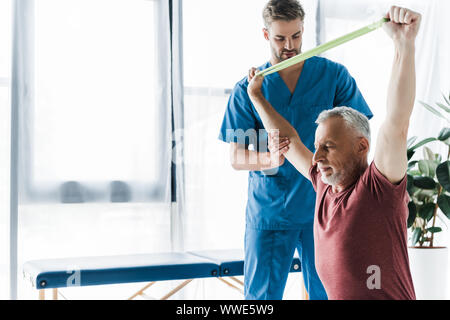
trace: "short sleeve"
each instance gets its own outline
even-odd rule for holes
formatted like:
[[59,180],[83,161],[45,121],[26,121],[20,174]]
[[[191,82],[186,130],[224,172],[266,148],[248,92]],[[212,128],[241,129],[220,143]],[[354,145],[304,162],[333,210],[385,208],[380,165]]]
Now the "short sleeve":
[[390,199],[403,199],[407,198],[407,194],[406,190],[407,184],[407,176],[406,174],[400,182],[396,184],[391,183],[376,167],[375,163],[373,160],[372,162],[362,177],[362,181],[368,186],[375,198],[381,201],[386,201]]
[[317,193],[317,183],[319,171],[318,173],[317,168],[317,164],[313,164],[309,170],[309,176],[314,189]]
[[345,106],[350,107],[358,111],[367,116],[368,119],[372,119],[373,115],[370,109],[360,91],[354,79],[350,74],[345,66],[338,64],[337,79],[335,96],[334,101],[334,106]]
[[247,145],[252,144],[252,140],[257,138],[256,130],[257,126],[253,108],[247,93],[246,86],[239,82],[234,88],[230,96],[220,131],[219,139],[228,143],[235,142]]

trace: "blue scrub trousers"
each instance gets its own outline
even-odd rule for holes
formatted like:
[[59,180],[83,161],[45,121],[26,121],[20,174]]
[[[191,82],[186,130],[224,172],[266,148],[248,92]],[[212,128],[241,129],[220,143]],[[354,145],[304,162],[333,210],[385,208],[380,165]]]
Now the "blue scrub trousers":
[[247,226],[245,232],[244,286],[245,288],[245,299],[252,300],[280,300],[282,299],[285,286],[292,262],[295,249],[297,249],[300,258],[303,277],[306,289],[311,300],[327,300],[327,296],[324,288],[318,276],[315,268],[314,249],[313,227],[312,223],[297,230],[258,230]]

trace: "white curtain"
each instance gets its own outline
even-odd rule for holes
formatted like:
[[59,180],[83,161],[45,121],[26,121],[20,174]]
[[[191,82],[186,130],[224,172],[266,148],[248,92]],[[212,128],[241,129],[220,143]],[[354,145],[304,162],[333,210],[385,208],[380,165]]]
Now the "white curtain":
[[[428,5],[423,12],[422,33],[417,45],[417,80],[416,105],[412,116],[409,133],[410,136],[418,136],[419,140],[431,137],[437,137],[441,129],[450,126],[449,122],[434,115],[420,105],[417,101],[422,101],[436,107],[436,102],[440,102],[445,105],[443,94],[448,98],[450,94],[450,38],[448,33],[450,29],[450,22],[446,14],[450,11],[450,2],[445,0],[432,0],[427,2]],[[442,228],[443,232],[435,234],[435,246],[450,246],[450,224],[448,219],[441,213],[436,221],[436,225]],[[447,146],[440,142],[434,142],[426,145],[435,152],[441,154],[443,159],[447,157],[449,150]],[[441,112],[450,121],[449,113]],[[418,154],[413,157],[419,157],[423,158],[423,154]],[[448,282],[447,287],[450,288],[450,276]],[[450,297],[449,291],[446,298]]]
[[[431,105],[435,106],[435,102],[439,102],[444,103],[443,94],[448,98],[450,93],[450,38],[448,32],[450,29],[450,22],[446,14],[450,11],[450,2],[445,0],[432,0],[428,2],[423,12],[422,31],[417,44],[417,89],[416,100],[425,102]],[[440,130],[445,126],[450,126],[444,120],[435,116],[418,104],[416,104],[411,123],[410,129],[411,135],[417,135],[421,138],[426,138],[430,136],[436,137]],[[444,157],[448,151],[441,147],[443,144],[436,144],[432,147],[436,152],[441,151]]]
[[11,129],[10,124],[11,120],[10,107],[10,94],[11,54],[11,40],[12,26],[11,22],[12,14],[12,0],[7,1],[0,1],[0,285],[0,301],[9,298],[9,260],[10,241],[9,234],[10,188],[10,133]]
[[12,212],[11,219],[17,219],[17,226],[11,225],[12,234],[16,233],[16,257],[11,257],[19,272],[18,296],[24,298],[33,293],[20,277],[20,269],[24,262],[31,259],[171,251],[174,246],[171,224],[172,192],[171,171],[172,93],[169,1],[123,0],[15,0],[12,109],[17,113],[18,138],[16,142],[19,157],[17,179],[19,195],[17,206]]

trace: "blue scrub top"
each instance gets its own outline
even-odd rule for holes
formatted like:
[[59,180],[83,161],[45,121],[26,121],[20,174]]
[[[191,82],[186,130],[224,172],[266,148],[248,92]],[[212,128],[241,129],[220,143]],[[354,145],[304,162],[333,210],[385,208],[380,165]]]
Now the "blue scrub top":
[[[338,106],[346,106],[354,108],[364,114],[370,119],[373,115],[358,88],[355,81],[344,66],[340,64],[321,57],[312,57],[305,62],[293,95],[277,72],[267,76],[263,79],[262,92],[271,105],[296,129],[303,143],[313,152],[315,131],[317,127],[315,121],[321,111]],[[283,230],[296,229],[307,223],[312,223],[314,215],[315,193],[309,180],[305,178],[286,160],[280,168],[264,171],[249,171],[248,199],[246,211],[246,224],[250,227],[263,230]],[[261,152],[267,152],[267,133],[257,112],[250,100],[247,93],[248,82],[247,77],[237,83],[232,91],[224,117],[219,138],[226,142],[237,142],[248,146],[253,145],[255,149]],[[258,68],[262,70],[271,66],[270,61]]]

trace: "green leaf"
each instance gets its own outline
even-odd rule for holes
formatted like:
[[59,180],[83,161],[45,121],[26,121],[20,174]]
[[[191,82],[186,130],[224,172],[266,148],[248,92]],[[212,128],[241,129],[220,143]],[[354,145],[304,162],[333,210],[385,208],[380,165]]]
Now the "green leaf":
[[416,244],[419,240],[422,233],[422,232],[421,228],[415,228],[413,232],[412,238],[411,241],[412,239],[412,244],[413,246],[416,245]]
[[449,137],[450,139],[450,128],[443,128],[440,132],[438,137],[437,139],[441,141],[444,141],[448,139]]
[[438,140],[435,138],[431,137],[426,139],[425,139],[416,144],[412,147],[408,149],[409,152],[409,150],[413,151],[418,148],[430,142]]
[[433,107],[424,102],[420,101],[419,101],[427,110],[439,117],[444,119],[448,121],[449,120],[438,111]]
[[449,98],[448,98],[443,94],[442,94],[444,99],[446,103],[450,106],[450,95],[449,93]]
[[412,201],[411,200],[408,204],[408,208],[409,212],[407,223],[407,227],[410,228],[413,224],[417,214],[417,211],[415,203]]
[[417,190],[423,190],[418,188],[414,186],[414,179],[413,175],[411,175],[408,171],[407,178],[407,191],[411,198],[416,196],[414,196],[414,195]]
[[416,200],[424,203],[433,202],[437,195],[437,190],[436,188],[432,189],[426,189],[418,188],[414,186],[413,188],[417,188],[414,191],[414,197]]
[[438,180],[441,185],[446,191],[450,192],[450,161],[445,161],[437,166],[436,171],[436,175]]
[[419,161],[413,160],[415,161],[410,161],[408,164],[408,170],[414,167],[418,162]]
[[412,191],[413,185],[413,180],[414,180],[413,176],[412,176],[408,174],[407,177],[407,190],[410,196],[411,194],[412,196],[413,189]]
[[450,138],[448,139],[444,141],[443,141],[446,145],[450,146]]
[[435,207],[435,204],[433,203],[426,203],[419,208],[419,216],[425,220],[425,221],[429,221],[433,216]]
[[440,194],[437,200],[437,203],[441,211],[450,219],[450,198],[448,195],[444,194]]
[[408,161],[411,159],[415,152],[416,151],[414,151],[410,149],[408,149],[407,152],[407,157]]
[[424,159],[429,160],[435,160],[435,155],[431,149],[425,146],[423,148]]
[[438,227],[431,227],[426,230],[429,232],[434,233],[441,232],[442,230],[442,228]]
[[421,174],[419,170],[411,170],[407,173],[413,176],[421,176]]
[[435,103],[442,109],[448,113],[450,113],[450,108],[449,108],[442,104],[438,102]]
[[433,189],[436,187],[436,183],[433,178],[428,177],[420,176],[418,177],[414,177],[414,186],[424,189]]
[[417,136],[412,136],[414,137],[410,137],[407,141],[407,148],[410,148],[413,143],[417,140]]
[[427,176],[433,178],[435,174],[437,165],[434,161],[430,160],[419,160],[418,164],[419,170],[422,174]]

